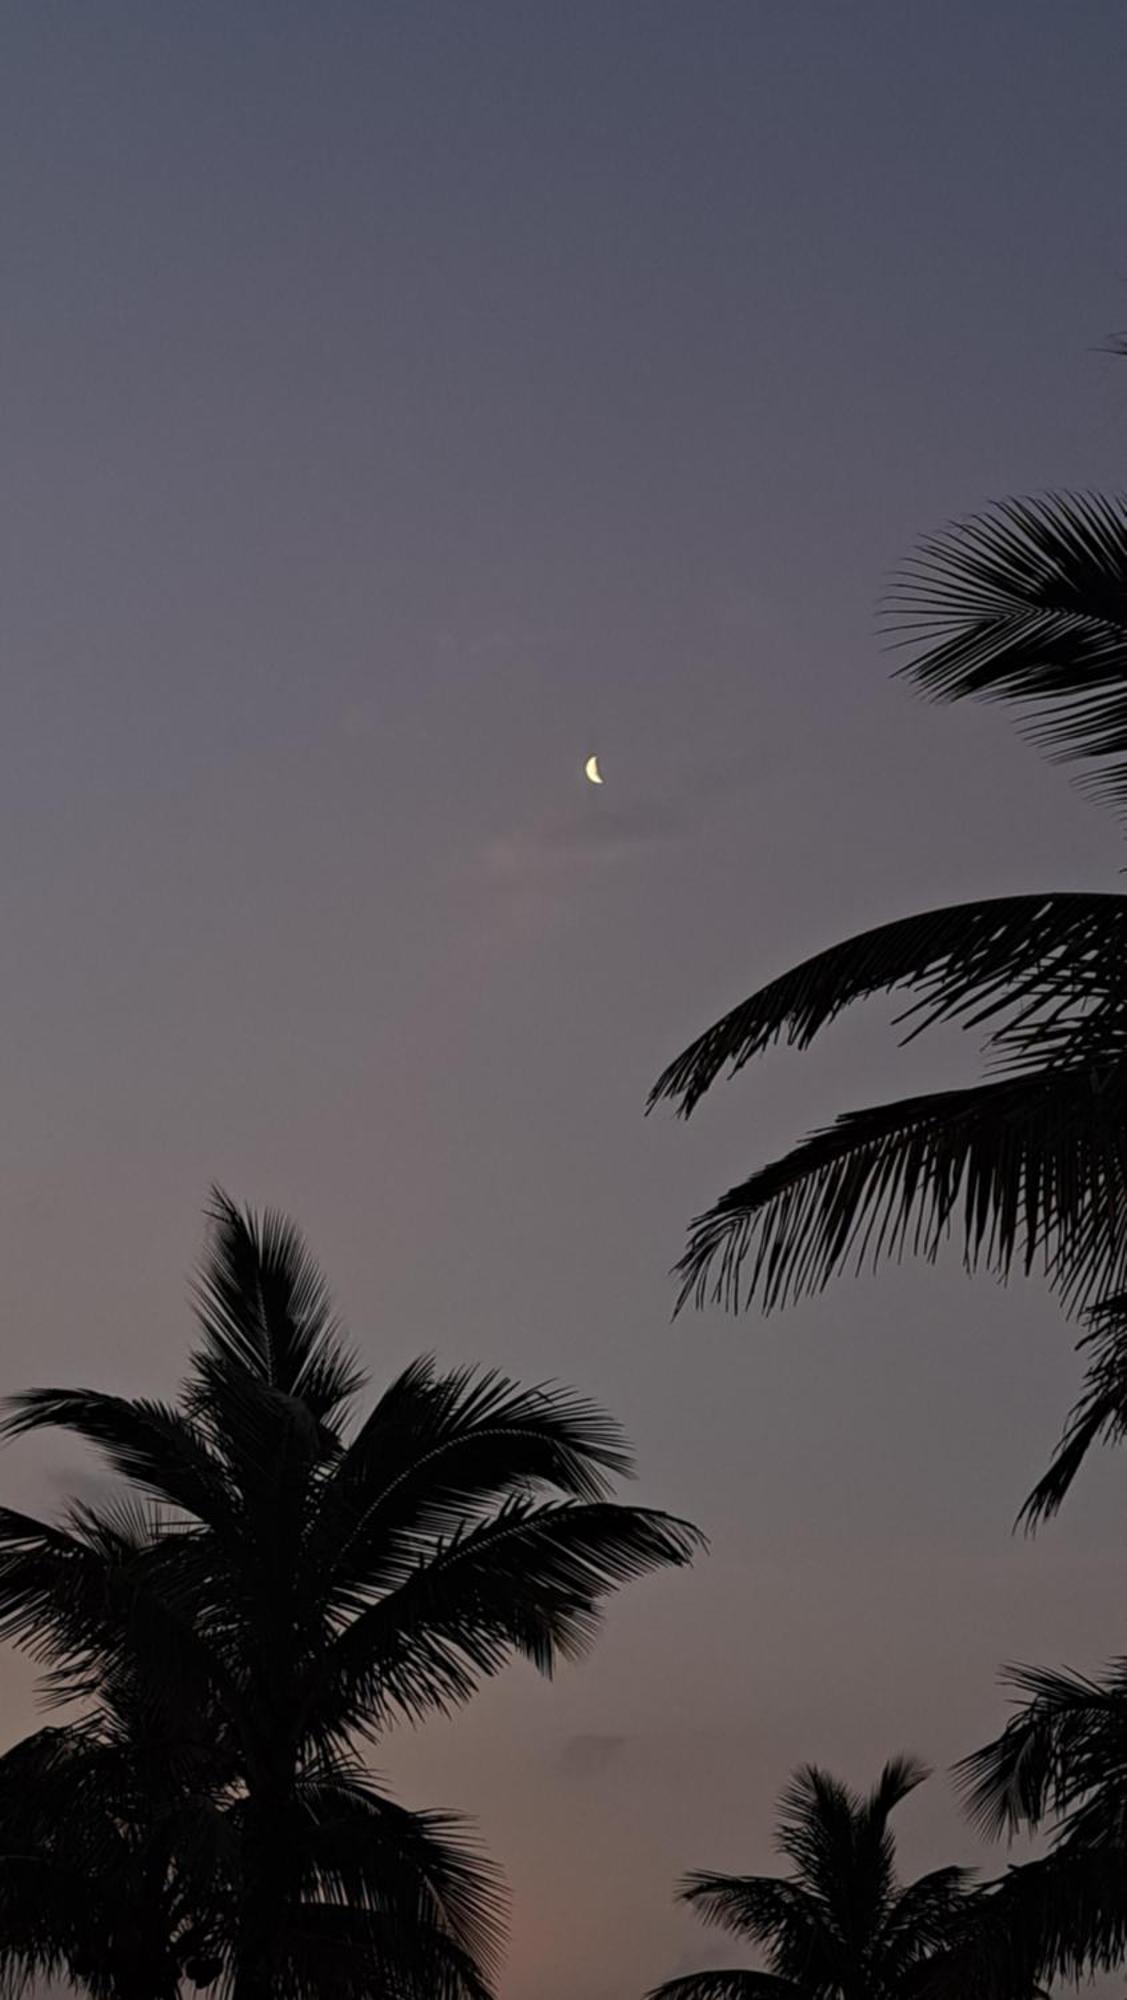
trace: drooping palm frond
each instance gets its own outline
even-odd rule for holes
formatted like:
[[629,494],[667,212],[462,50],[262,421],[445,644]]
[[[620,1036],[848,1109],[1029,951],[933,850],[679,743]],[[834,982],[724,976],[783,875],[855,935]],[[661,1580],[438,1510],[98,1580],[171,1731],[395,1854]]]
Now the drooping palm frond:
[[1071,1673],[1031,1667],[1010,1668],[1005,1679],[1026,1699],[999,1738],[964,1759],[957,1768],[969,1812],[991,1838],[1040,1827],[1051,1813],[1058,1823],[1058,1838],[1072,1846],[1121,1844],[1127,1834],[1127,1661],[1118,1661],[1101,1681]]
[[1082,1305],[1097,1288],[1118,1290],[1127,1278],[1127,1065],[1106,1078],[1080,1066],[1010,1077],[967,1089],[930,1094],[847,1115],[733,1189],[692,1226],[688,1248],[676,1269],[682,1285],[679,1303],[715,1298],[735,1307],[756,1299],[766,1310],[820,1289],[840,1270],[910,1253],[932,1259],[956,1226],[961,1229],[966,1263],[1006,1275],[1018,1260],[1028,1273],[1037,1262],[1070,1306]]
[[632,1461],[620,1428],[595,1405],[558,1388],[523,1389],[502,1376],[463,1368],[440,1376],[429,1359],[413,1363],[383,1396],[327,1474],[305,1551],[310,1575],[324,1579],[329,1602],[343,1607],[404,1582],[418,1566],[421,1551],[493,1513],[506,1498],[539,1491],[591,1503],[609,1498],[611,1476],[629,1476]]
[[501,1873],[484,1857],[468,1823],[450,1813],[411,1811],[395,1803],[378,1789],[367,1769],[349,1760],[316,1760],[302,1776],[297,1791],[294,1838],[307,1895],[312,1887],[326,1900],[354,1908],[412,1917],[435,1932],[441,1931],[490,1978],[497,1972],[504,1938],[507,1902]]
[[1079,1344],[1079,1351],[1089,1350],[1083,1390],[1067,1419],[1066,1426],[1047,1471],[1036,1484],[1020,1511],[1018,1521],[1030,1530],[1057,1512],[1073,1483],[1089,1450],[1097,1443],[1118,1444],[1127,1434],[1127,1295],[1105,1299],[1089,1313],[1090,1331]]
[[5,1399],[6,1414],[0,1421],[0,1439],[17,1437],[41,1429],[66,1429],[102,1453],[113,1471],[154,1499],[206,1523],[218,1533],[230,1522],[230,1489],[197,1426],[179,1410],[145,1399],[129,1399],[88,1389],[39,1388]]
[[600,1600],[623,1584],[661,1567],[687,1565],[703,1545],[703,1537],[688,1524],[657,1512],[606,1503],[544,1503],[518,1498],[506,1502],[495,1515],[425,1554],[405,1582],[358,1613],[329,1644],[315,1670],[307,1705],[308,1719],[334,1741],[344,1729],[384,1727],[398,1715],[413,1718],[458,1704],[517,1652],[549,1675],[560,1660],[578,1658],[588,1649],[598,1627]]
[[443,1929],[383,1912],[349,1908],[326,1901],[296,1904],[281,1944],[271,1990],[279,2000],[363,2000],[494,2000],[492,1989],[471,1956],[460,1948]]
[[1012,1868],[989,1889],[956,1956],[952,1979],[927,2000],[952,2000],[967,1993],[975,2000],[1009,2000],[1016,1974],[1044,1985],[1055,1977],[1075,1979],[1117,1966],[1127,1947],[1127,1738],[1127,1661],[1119,1660],[1100,1679],[1040,1668],[1012,1668],[1006,1676],[1022,1703],[1002,1734],[957,1767],[968,1808],[985,1833],[997,1839],[1027,1830],[1047,1836],[1050,1851],[1043,1859]]
[[1039,1860],[1012,1867],[970,1899],[950,1946],[921,1964],[910,1979],[905,2000],[1049,2000],[1045,1989],[1058,1979],[1074,1983],[1119,1968],[1127,1945],[1127,1889],[1120,1851],[1061,1849]]
[[1127,807],[1127,501],[1091,495],[1055,494],[1032,499],[1010,500],[927,541],[904,569],[889,604],[889,624],[915,655],[902,672],[940,701],[970,697],[1015,703],[1031,738],[1057,760],[1098,760],[1099,768],[1088,784],[1119,811]]
[[669,1098],[686,1117],[726,1066],[734,1074],[778,1040],[803,1049],[850,1004],[878,993],[909,989],[920,996],[902,1017],[912,1037],[939,1023],[952,1020],[968,1027],[1036,1022],[1041,1026],[1063,1003],[1071,1020],[1082,1007],[1111,994],[1127,1016],[1127,897],[1115,894],[1066,893],[1001,898],[948,907],[884,924],[817,955],[763,987],[712,1026],[667,1067],[652,1089],[648,1107]]

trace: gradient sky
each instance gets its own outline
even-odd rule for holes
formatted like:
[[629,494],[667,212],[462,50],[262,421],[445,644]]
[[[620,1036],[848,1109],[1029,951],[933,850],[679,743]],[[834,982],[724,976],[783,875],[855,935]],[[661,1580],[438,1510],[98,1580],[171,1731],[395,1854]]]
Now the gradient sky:
[[[0,1285],[4,1390],[52,1380],[169,1391],[190,1330],[184,1292],[210,1181],[302,1221],[377,1380],[423,1349],[569,1381],[606,1401],[637,1441],[643,1495],[699,1521],[714,1545],[695,1573],[651,1580],[614,1603],[599,1650],[551,1688],[517,1666],[460,1718],[388,1744],[384,1768],[405,1800],[473,1811],[517,1899],[505,2000],[618,2000],[722,1951],[670,1902],[683,1868],[769,1866],[772,1800],[794,1763],[813,1757],[860,1783],[901,1748],[946,1765],[1004,1720],[995,1669],[1011,1657],[1094,1667],[1121,1645],[1123,1458],[1094,1467],[1060,1523],[1027,1544],[1009,1530],[1079,1379],[1069,1331],[1040,1292],[917,1267],[842,1286],[782,1319],[671,1318],[670,1266],[689,1216],[753,1164],[851,1103],[973,1074],[973,1049],[953,1040],[897,1053],[883,1008],[715,1093],[689,1127],[641,1111],[657,1069],[720,1010],[809,950],[868,922],[967,894],[1119,883],[1121,836],[991,710],[931,711],[889,678],[872,613],[884,579],[919,534],[1004,493],[1121,482],[1127,373],[1097,348],[1127,317],[1122,193],[1127,13],[1104,0],[817,4],[776,0],[316,0],[24,0],[0,22],[3,994]],[[899,1815],[908,1866],[975,1855],[940,1777]],[[4,1498],[50,1508],[89,1468],[37,1443],[5,1457]],[[30,1674],[0,1657],[4,1732],[29,1726]],[[594,748],[607,781],[597,794],[580,773]]]

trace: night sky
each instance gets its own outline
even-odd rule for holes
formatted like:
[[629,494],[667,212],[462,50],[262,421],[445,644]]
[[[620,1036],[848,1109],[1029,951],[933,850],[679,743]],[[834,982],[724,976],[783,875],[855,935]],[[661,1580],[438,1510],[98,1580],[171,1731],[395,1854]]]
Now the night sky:
[[[697,1520],[714,1548],[692,1573],[654,1577],[613,1603],[598,1651],[551,1687],[518,1665],[460,1717],[385,1744],[380,1766],[406,1802],[472,1811],[516,1896],[505,2000],[616,2000],[729,1951],[671,1905],[682,1869],[769,1867],[773,1798],[795,1762],[816,1758],[860,1784],[901,1748],[945,1766],[1002,1724],[997,1668],[1009,1658],[1093,1668],[1121,1647],[1123,1458],[1087,1470],[1061,1521],[1027,1543],[1010,1530],[1080,1378],[1070,1331],[1041,1290],[912,1266],[850,1283],[771,1321],[669,1313],[686,1221],[736,1178],[842,1108],[975,1074],[975,1048],[955,1035],[900,1052],[879,1004],[803,1056],[781,1053],[711,1095],[688,1127],[642,1106],[659,1068],[721,1010],[807,952],[874,921],[973,894],[1120,884],[1120,834],[991,709],[931,710],[891,677],[874,606],[916,537],[1009,492],[1119,486],[1127,441],[1127,367],[1099,347],[1127,318],[1123,119],[1127,13],[1103,0],[842,0],[409,0],[15,1],[0,19],[0,504],[2,508],[0,1389],[57,1381],[167,1394],[181,1373],[207,1186],[291,1211],[309,1234],[377,1383],[420,1350],[576,1384],[622,1418],[639,1450],[639,1495]],[[898,1815],[906,1867],[976,1856],[940,1776]],[[92,1479],[73,1449],[24,1444],[4,1457],[4,1500],[43,1509]],[[4,1735],[29,1727],[31,1670],[2,1654]]]

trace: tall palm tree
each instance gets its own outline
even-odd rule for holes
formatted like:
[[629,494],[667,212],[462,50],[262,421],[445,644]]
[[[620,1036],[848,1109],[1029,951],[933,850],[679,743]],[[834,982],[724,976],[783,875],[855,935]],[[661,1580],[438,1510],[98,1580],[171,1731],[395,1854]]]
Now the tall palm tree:
[[[334,1317],[324,1279],[291,1224],[273,1213],[257,1219],[215,1194],[210,1245],[193,1295],[200,1336],[179,1405],[85,1389],[37,1389],[9,1402],[8,1436],[57,1425],[95,1446],[149,1515],[148,1532],[106,1547],[103,1517],[52,1524],[0,1509],[0,1630],[47,1662],[56,1698],[92,1700],[120,1675],[161,1708],[211,1716],[234,1771],[231,1981],[236,2000],[315,2000],[330,1988],[356,2000],[389,1988],[387,1939],[405,1936],[411,1909],[389,1908],[389,1850],[358,1750],[393,1724],[457,1706],[517,1652],[546,1673],[590,1644],[603,1597],[635,1575],[689,1561],[701,1542],[696,1530],[661,1513],[613,1502],[611,1481],[631,1468],[619,1428],[595,1406],[561,1389],[523,1389],[498,1375],[412,1363],[358,1421],[352,1409],[363,1377]],[[478,1878],[463,1878],[454,1937],[488,1962],[497,1918]]]
[[896,1874],[894,1840],[888,1824],[893,1809],[928,1775],[924,1766],[901,1757],[887,1763],[872,1793],[863,1797],[815,1766],[800,1768],[780,1799],[776,1847],[793,1864],[787,1876],[741,1876],[695,1873],[687,1878],[680,1897],[706,1920],[761,1949],[767,1969],[721,1968],[678,1976],[655,1989],[653,2000],[906,2000],[925,1991],[929,1975],[962,1935],[975,1896],[967,1870],[945,1866],[902,1886]]
[[[681,1299],[772,1307],[817,1289],[846,1267],[910,1253],[933,1258],[950,1235],[960,1238],[968,1266],[1040,1268],[1072,1309],[1127,1294],[1127,897],[1116,893],[1046,892],[966,903],[887,923],[819,954],[755,992],[692,1043],[660,1076],[649,1101],[672,1100],[687,1117],[724,1068],[734,1073],[778,1040],[803,1048],[851,1002],[884,991],[914,995],[901,1018],[910,1039],[935,1023],[952,1022],[982,1031],[994,1074],[973,1087],[915,1096],[847,1114],[738,1184],[695,1221],[680,1265]],[[893,597],[892,618],[912,655],[903,670],[937,700],[975,698],[1016,704],[1026,729],[1053,757],[1095,761],[1087,782],[1105,803],[1127,812],[1127,502],[1068,495],[1008,503],[940,534],[909,564]],[[1079,1410],[1053,1487],[1033,1507],[1056,1504],[1093,1436],[1111,1433],[1127,1410],[1127,1358],[1122,1315],[1097,1327],[1096,1367],[1085,1391],[1100,1407]]]

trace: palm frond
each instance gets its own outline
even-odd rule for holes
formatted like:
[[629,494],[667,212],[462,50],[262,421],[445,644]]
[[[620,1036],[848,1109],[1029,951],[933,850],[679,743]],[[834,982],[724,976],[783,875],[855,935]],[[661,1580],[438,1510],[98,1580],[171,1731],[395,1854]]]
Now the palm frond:
[[872,1822],[882,1827],[895,1807],[931,1775],[930,1768],[918,1758],[900,1754],[887,1762],[865,1804],[866,1813]]
[[1124,996],[1123,954],[1127,948],[1127,897],[1113,894],[1068,893],[1001,898],[947,907],[882,925],[816,955],[762,988],[712,1026],[669,1065],[652,1089],[648,1109],[666,1098],[686,1117],[726,1066],[733,1075],[778,1040],[802,1050],[848,1006],[877,993],[911,989],[920,997],[899,1019],[908,1024],[908,1039],[945,1020],[975,1028],[989,1022],[1025,1023],[1066,1002],[1071,1015],[1079,1005],[1112,992]]
[[192,1290],[207,1354],[222,1367],[244,1371],[256,1381],[304,1403],[319,1422],[328,1423],[365,1380],[333,1310],[327,1282],[293,1223],[270,1209],[259,1216],[240,1209],[217,1187],[211,1197],[212,1240]]
[[914,1982],[913,2000],[1044,2000],[1044,1989],[1056,1980],[1073,1982],[1118,1969],[1127,1946],[1127,1887],[1120,1850],[1062,1850],[1013,1868],[971,1899],[963,1932],[950,1950],[939,1954]]
[[927,541],[904,569],[889,603],[889,621],[901,644],[911,646],[915,657],[901,670],[927,693],[944,702],[968,697],[1016,704],[1029,736],[1055,760],[1099,760],[1090,788],[1120,811],[1127,805],[1127,502],[1119,498],[1064,493],[1010,500]]
[[678,1895],[707,1924],[764,1945],[801,1933],[806,1947],[823,1914],[813,1902],[808,1890],[799,1882],[776,1877],[726,1875],[694,1870],[685,1878]]
[[632,1460],[619,1426],[594,1404],[554,1385],[525,1390],[499,1374],[462,1368],[439,1377],[430,1363],[415,1363],[387,1391],[329,1471],[318,1498],[317,1518],[306,1544],[304,1560],[312,1577],[321,1579],[329,1596],[336,1591],[354,1595],[392,1588],[411,1574],[426,1548],[492,1512],[509,1497],[539,1491],[593,1503],[609,1497],[611,1475],[628,1476]]
[[1073,1483],[1089,1450],[1097,1443],[1118,1444],[1127,1434],[1127,1295],[1104,1300],[1088,1314],[1091,1330],[1078,1345],[1078,1351],[1090,1350],[1083,1390],[1069,1416],[1049,1468],[1036,1484],[1019,1513],[1018,1522],[1030,1530],[1057,1512]]
[[735,1308],[756,1298],[766,1310],[821,1288],[842,1269],[912,1253],[932,1260],[953,1230],[960,1227],[967,1267],[984,1265],[1004,1277],[1018,1260],[1028,1273],[1038,1261],[1070,1306],[1081,1306],[1096,1288],[1120,1288],[1127,1271],[1127,1067],[1104,1079],[1081,1067],[1011,1077],[965,1089],[916,1097],[849,1114],[733,1189],[693,1224],[687,1251],[675,1270],[681,1281],[679,1304],[715,1298]]
[[500,1872],[485,1858],[467,1823],[450,1813],[409,1811],[387,1798],[359,1767],[343,1768],[338,1762],[312,1772],[299,1784],[296,1835],[299,1860],[308,1881],[330,1900],[359,1909],[408,1914],[443,1931],[491,1977],[497,1972],[505,1934],[507,1901]]
[[124,1398],[88,1389],[39,1388],[5,1399],[6,1414],[0,1422],[0,1439],[17,1437],[46,1427],[67,1430],[98,1449],[116,1472],[158,1501],[201,1519],[221,1533],[229,1518],[231,1496],[220,1470],[196,1426],[177,1409],[151,1400]]
[[767,1972],[738,1968],[714,1968],[705,1971],[680,1975],[650,1990],[646,2000],[814,2000],[813,1990],[804,1985]]
[[390,2000],[493,2000],[492,1988],[470,1955],[462,1950],[441,1927],[384,1912],[351,1909],[328,1902],[300,1903],[289,1913],[281,1939],[275,1989],[281,2000],[322,2000],[327,1991],[342,2000],[372,2000],[376,1994]]
[[559,1660],[580,1657],[597,1631],[599,1600],[622,1584],[660,1567],[686,1565],[704,1544],[699,1531],[662,1513],[607,1503],[536,1504],[519,1498],[424,1559],[407,1582],[358,1613],[332,1643],[311,1684],[304,1720],[330,1733],[369,1722],[380,1728],[397,1714],[413,1717],[463,1702],[483,1678],[492,1676],[513,1653],[522,1654],[547,1675]]
[[957,1866],[946,1866],[925,1874],[903,1888],[893,1901],[880,1935],[881,1963],[891,1982],[898,1981],[908,1968],[950,1949],[964,1932],[973,1895],[973,1871]]
[[968,1813],[985,1834],[994,1838],[1039,1826],[1050,1810],[1069,1814],[1090,1791],[1098,1799],[1105,1795],[1109,1775],[1127,1771],[1127,1662],[1119,1662],[1103,1682],[1078,1674],[1031,1667],[1010,1667],[1005,1679],[1026,1699],[1000,1736],[955,1766]]

